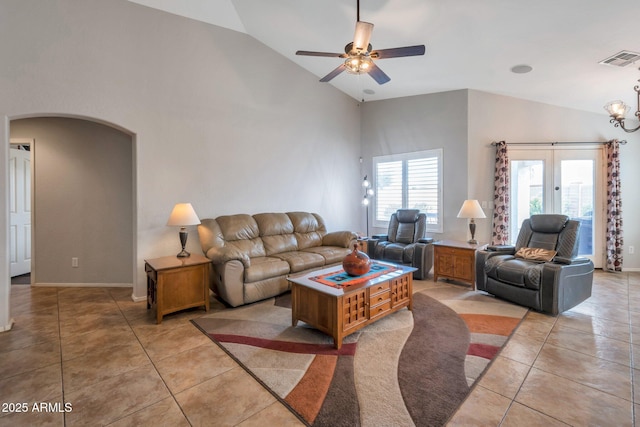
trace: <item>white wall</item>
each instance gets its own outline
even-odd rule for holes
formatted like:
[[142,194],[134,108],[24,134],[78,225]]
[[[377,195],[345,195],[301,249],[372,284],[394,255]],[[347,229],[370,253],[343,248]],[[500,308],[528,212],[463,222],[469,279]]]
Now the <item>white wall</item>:
[[[111,127],[89,121],[66,118],[32,118],[11,121],[11,138],[27,138],[35,140],[33,153],[34,177],[34,252],[37,265],[32,265],[32,284],[89,284],[132,285],[133,269],[133,192],[132,137]],[[74,257],[78,258],[78,267],[73,268],[70,260]]]
[[[247,35],[183,18],[121,0],[52,1],[24,0],[0,2],[0,94],[1,137],[5,147],[0,150],[0,171],[7,181],[9,119],[53,115],[91,118],[118,126],[134,135],[137,248],[134,261],[137,274],[133,291],[135,299],[147,296],[143,259],[178,253],[177,231],[165,225],[173,205],[178,202],[191,202],[201,218],[236,213],[300,210],[319,212],[326,220],[329,230],[354,229],[358,226],[360,187],[359,165],[360,147],[360,113],[356,102]],[[8,324],[8,297],[7,185],[0,192],[0,240],[5,242],[0,251],[0,314],[0,327]],[[199,252],[197,234],[193,228],[187,245],[190,251]]]
[[[639,246],[640,242],[640,226],[633,219],[640,216],[640,202],[636,196],[637,183],[640,182],[640,170],[637,166],[640,155],[640,132],[628,134],[610,124],[606,113],[598,114],[569,109],[520,99],[470,90],[469,95],[469,159],[473,159],[469,164],[468,197],[482,200],[493,200],[493,175],[495,159],[495,148],[490,145],[492,141],[521,142],[593,142],[615,139],[628,140],[628,144],[621,146],[621,181],[623,201],[623,223],[625,250],[624,257],[624,269],[640,269],[640,254],[630,255],[627,249],[629,245]],[[491,236],[491,219],[493,212],[489,211],[487,220],[478,221],[477,236],[478,240],[489,241]]]

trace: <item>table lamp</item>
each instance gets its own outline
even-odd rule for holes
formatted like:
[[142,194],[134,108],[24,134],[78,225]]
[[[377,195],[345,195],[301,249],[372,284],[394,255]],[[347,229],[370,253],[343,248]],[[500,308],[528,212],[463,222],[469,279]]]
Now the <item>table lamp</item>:
[[179,203],[174,206],[166,226],[179,226],[180,228],[179,235],[182,248],[181,252],[176,257],[189,257],[190,253],[185,250],[185,246],[187,241],[188,233],[186,230],[187,226],[197,225],[201,223],[191,204],[192,203]]
[[486,218],[486,217],[478,201],[476,200],[465,200],[457,216],[459,218],[470,218],[469,228],[471,235],[471,239],[467,242],[473,244],[479,243],[474,239],[475,234],[476,226],[474,219],[477,218]]

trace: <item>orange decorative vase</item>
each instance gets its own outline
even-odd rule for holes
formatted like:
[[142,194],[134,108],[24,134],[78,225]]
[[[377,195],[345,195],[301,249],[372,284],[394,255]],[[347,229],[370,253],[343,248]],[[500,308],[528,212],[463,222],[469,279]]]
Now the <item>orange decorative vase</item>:
[[370,269],[372,263],[368,255],[363,252],[358,250],[358,246],[359,245],[355,244],[352,252],[349,253],[343,260],[343,268],[346,273],[352,276],[360,276],[366,274]]

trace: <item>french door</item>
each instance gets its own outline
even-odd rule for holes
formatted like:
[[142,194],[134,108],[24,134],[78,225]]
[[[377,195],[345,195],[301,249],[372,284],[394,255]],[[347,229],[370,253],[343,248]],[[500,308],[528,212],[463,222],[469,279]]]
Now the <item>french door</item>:
[[603,221],[605,208],[603,162],[604,152],[602,148],[584,147],[558,148],[546,146],[542,149],[524,149],[510,148],[509,155],[511,170],[511,188],[510,192],[511,212],[510,238],[512,243],[516,241],[523,220],[533,214],[548,213],[564,214],[581,222],[580,235],[579,255],[589,258],[593,261],[596,267],[602,267],[604,226]]

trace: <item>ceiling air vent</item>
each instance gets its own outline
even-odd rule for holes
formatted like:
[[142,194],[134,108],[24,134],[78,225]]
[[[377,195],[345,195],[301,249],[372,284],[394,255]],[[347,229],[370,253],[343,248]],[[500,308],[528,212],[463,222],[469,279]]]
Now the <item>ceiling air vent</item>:
[[614,66],[619,67],[625,67],[632,64],[636,61],[640,59],[640,53],[628,51],[622,51],[599,62],[599,64]]

